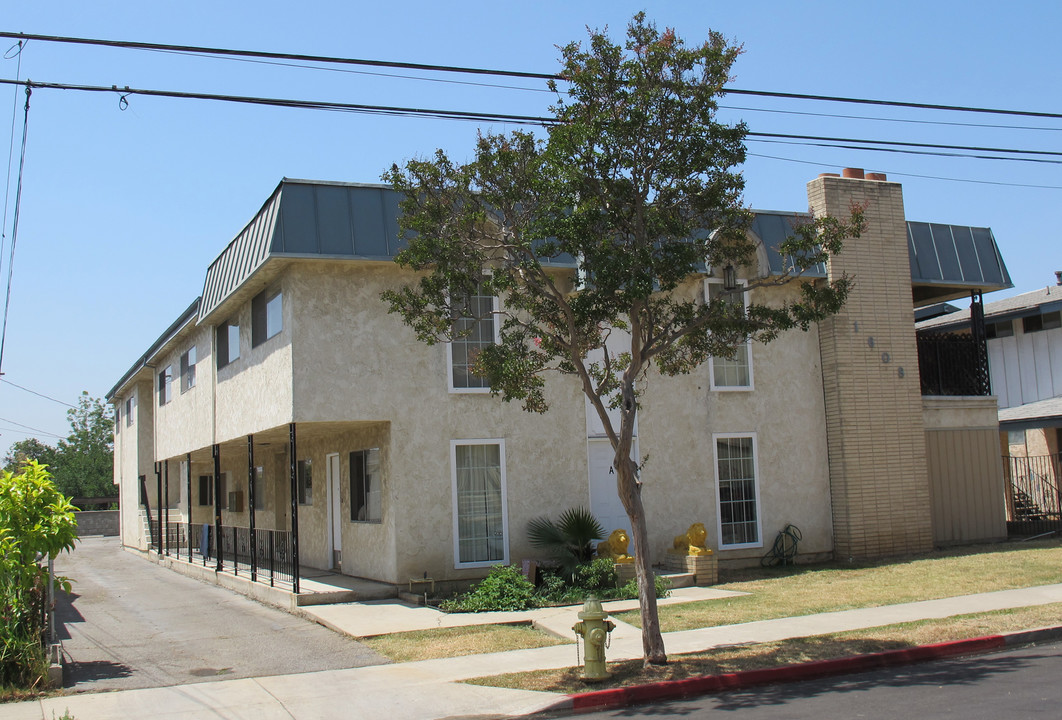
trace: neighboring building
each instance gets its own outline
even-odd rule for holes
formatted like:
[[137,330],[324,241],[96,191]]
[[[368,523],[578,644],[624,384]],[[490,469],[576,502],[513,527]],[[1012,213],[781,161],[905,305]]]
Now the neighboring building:
[[[493,397],[468,367],[469,355],[498,332],[488,319],[463,341],[425,346],[380,299],[381,291],[414,281],[415,275],[391,262],[402,243],[398,228],[398,196],[386,187],[286,180],[207,270],[203,293],[107,394],[116,409],[115,477],[121,486],[123,543],[131,547],[216,545],[218,528],[225,557],[264,557],[392,583],[428,576],[440,581],[464,581],[485,575],[485,567],[535,556],[524,531],[529,520],[588,505],[609,529],[626,525],[611,473],[611,449],[573,378],[548,380],[549,413],[537,416]],[[790,331],[768,345],[747,345],[731,360],[716,358],[686,377],[648,377],[641,402],[637,451],[649,459],[641,478],[654,561],[692,522],[703,522],[722,562],[755,562],[788,523],[801,528],[803,558],[872,557],[929,550],[935,543],[1003,537],[1001,471],[992,397],[925,398],[921,392],[912,308],[1009,286],[1009,278],[989,229],[906,222],[900,184],[846,170],[846,177],[822,176],[808,184],[811,210],[846,216],[853,201],[867,204],[868,230],[807,282],[848,273],[856,286],[842,313],[808,332]],[[757,267],[742,268],[740,278],[780,274],[784,261],[774,250],[799,214],[758,212],[749,234],[762,245]],[[960,446],[985,462],[956,476],[941,458]],[[722,279],[701,273],[682,288],[695,297],[710,296]],[[757,303],[796,299],[797,286],[752,290]],[[144,503],[157,515],[163,499],[163,541],[148,536]],[[574,289],[576,269],[557,267]],[[471,298],[489,308],[495,297]]]
[[[983,312],[991,386],[999,402],[1000,445],[1007,462],[1009,520],[1013,522],[1042,521],[1057,523],[1062,519],[1059,485],[1062,478],[1062,354],[1062,272],[1057,272],[1055,285],[983,305]],[[917,323],[921,336],[970,333],[971,309],[956,311]]]

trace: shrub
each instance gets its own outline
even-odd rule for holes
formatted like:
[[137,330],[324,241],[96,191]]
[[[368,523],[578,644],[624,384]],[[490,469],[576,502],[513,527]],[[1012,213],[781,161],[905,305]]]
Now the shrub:
[[448,612],[477,612],[525,610],[536,606],[535,586],[522,574],[520,569],[514,566],[497,565],[492,567],[488,576],[465,593],[451,600],[447,600],[440,604],[441,609]]
[[536,518],[528,523],[528,536],[531,546],[545,550],[568,574],[573,573],[577,566],[590,561],[594,554],[594,540],[601,539],[604,535],[604,530],[593,514],[587,508],[577,507],[566,510],[556,522],[546,517]]
[[[76,522],[69,501],[56,488],[44,466],[32,461],[23,465],[18,475],[5,470],[0,477],[0,638],[3,642],[0,651],[0,684],[31,688],[41,681],[47,668],[42,642],[47,571],[38,565],[38,557],[55,557],[59,552],[73,548],[76,537]],[[68,579],[56,577],[57,585],[68,592],[70,585]]]

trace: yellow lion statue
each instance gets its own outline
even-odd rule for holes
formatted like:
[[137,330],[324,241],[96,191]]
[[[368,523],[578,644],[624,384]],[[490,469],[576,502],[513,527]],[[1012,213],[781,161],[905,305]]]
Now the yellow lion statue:
[[711,555],[713,550],[706,548],[707,532],[703,524],[698,522],[691,525],[685,534],[675,537],[672,550],[670,552],[680,555],[692,556]]
[[616,564],[630,563],[634,560],[633,556],[627,554],[629,543],[629,537],[626,531],[622,529],[616,529],[610,534],[608,539],[602,542],[597,544],[597,555],[600,559],[604,557],[611,558]]

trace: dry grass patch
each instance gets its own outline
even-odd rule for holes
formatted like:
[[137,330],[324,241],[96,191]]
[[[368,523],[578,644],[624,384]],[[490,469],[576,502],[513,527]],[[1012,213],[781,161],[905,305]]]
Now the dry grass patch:
[[672,656],[667,666],[643,668],[641,659],[608,664],[612,678],[599,683],[587,684],[579,680],[579,668],[538,671],[474,679],[466,682],[487,686],[570,694],[602,689],[776,667],[791,664],[846,657],[1048,626],[1056,626],[1062,623],[1062,603],[1043,606],[915,622],[872,629],[736,647],[725,647],[692,654]]
[[[728,573],[730,580],[716,588],[751,593],[741,597],[664,606],[659,611],[662,630],[666,632],[909,602],[1062,582],[1062,543],[1056,540],[937,552],[908,559],[892,559],[871,564],[849,565],[833,564],[822,566],[768,570],[752,569]],[[634,611],[616,616],[625,622],[640,627],[640,612]]]
[[397,662],[407,662],[550,646],[564,644],[568,642],[533,628],[527,624],[500,624],[496,625],[479,625],[405,632],[360,639],[359,641],[379,653]]

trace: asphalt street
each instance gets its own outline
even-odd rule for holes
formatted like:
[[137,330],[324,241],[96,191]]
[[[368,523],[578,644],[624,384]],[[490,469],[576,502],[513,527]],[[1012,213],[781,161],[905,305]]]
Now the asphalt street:
[[191,682],[280,675],[382,664],[389,661],[357,642],[314,623],[209,584],[176,573],[120,548],[118,538],[91,537],[81,540],[73,553],[63,554],[56,562],[56,572],[74,580],[72,594],[57,593],[57,618],[68,663],[65,684],[68,689],[92,692],[177,685]]
[[940,660],[806,682],[774,684],[693,698],[577,715],[582,720],[604,720],[608,718],[652,718],[656,720],[722,717],[739,712],[742,720],[894,720],[898,718],[988,720],[1003,718],[1058,718],[1062,712],[1062,685],[1057,681],[1062,673],[1062,644],[1054,643],[952,660]]

